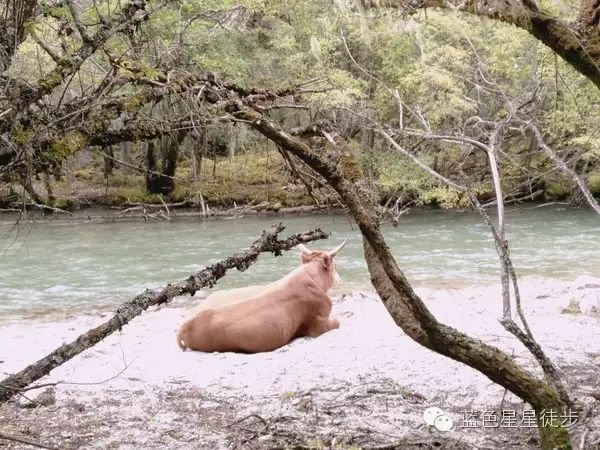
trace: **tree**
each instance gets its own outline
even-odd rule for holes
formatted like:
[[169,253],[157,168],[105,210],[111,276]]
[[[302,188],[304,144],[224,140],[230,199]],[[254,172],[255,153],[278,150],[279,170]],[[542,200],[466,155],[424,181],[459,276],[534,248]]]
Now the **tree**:
[[337,193],[357,223],[363,236],[365,256],[373,285],[393,318],[406,334],[420,344],[436,352],[468,365],[479,371],[495,382],[509,390],[530,404],[537,413],[542,449],[567,449],[571,447],[568,431],[564,428],[545,425],[541,419],[541,411],[551,411],[559,414],[566,406],[555,388],[522,368],[507,354],[496,348],[437,321],[420,297],[416,294],[394,259],[381,233],[375,207],[368,194],[363,191],[359,180],[351,181],[344,175],[343,170],[330,160],[314,151],[305,143],[284,132],[278,125],[242,104],[238,103],[229,109],[239,118],[270,139],[287,152],[296,157],[322,177]]
[[437,8],[452,11],[458,11],[489,18],[507,23],[523,29],[545,44],[596,85],[600,88],[600,32],[598,28],[600,17],[598,0],[582,0],[578,16],[561,18],[560,13],[552,12],[552,6],[545,4],[542,9],[534,0],[511,0],[504,2],[489,2],[485,0],[449,1],[438,0],[410,1],[387,0],[381,1],[358,0],[356,4],[363,8],[397,8],[411,13],[420,9]]

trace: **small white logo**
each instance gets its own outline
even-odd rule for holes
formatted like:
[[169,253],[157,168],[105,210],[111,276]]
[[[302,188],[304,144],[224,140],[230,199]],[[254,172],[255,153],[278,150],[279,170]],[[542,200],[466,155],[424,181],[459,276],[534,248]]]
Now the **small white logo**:
[[451,417],[444,411],[437,407],[430,407],[425,410],[423,414],[423,418],[425,422],[428,426],[434,426],[438,430],[444,432],[450,431],[454,425]]

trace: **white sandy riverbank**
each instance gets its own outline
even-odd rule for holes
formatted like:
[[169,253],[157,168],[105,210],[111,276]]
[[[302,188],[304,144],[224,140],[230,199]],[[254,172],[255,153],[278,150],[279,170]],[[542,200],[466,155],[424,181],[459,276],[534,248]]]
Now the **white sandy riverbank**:
[[[62,384],[56,387],[56,403],[28,410],[11,404],[0,408],[0,431],[28,435],[46,443],[63,447],[114,448],[223,448],[234,447],[271,448],[291,443],[309,445],[338,443],[343,448],[395,442],[414,435],[423,439],[457,439],[466,448],[495,447],[501,438],[511,443],[511,429],[490,434],[489,430],[456,428],[443,436],[425,428],[420,414],[431,405],[449,410],[458,425],[462,409],[497,408],[504,390],[472,369],[434,353],[412,342],[394,323],[377,297],[371,293],[355,293],[336,298],[333,313],[341,321],[341,327],[316,339],[300,339],[270,354],[247,355],[182,352],[177,348],[174,333],[186,311],[170,307],[144,313],[121,331],[52,372],[43,382],[58,381],[89,383],[110,379],[99,384]],[[528,279],[521,283],[524,306],[534,333],[552,358],[568,373],[572,386],[581,397],[600,389],[600,279],[582,277],[570,283]],[[533,368],[532,360],[520,344],[496,322],[500,312],[499,286],[483,286],[453,290],[419,289],[432,311],[441,321],[508,351],[524,364]],[[12,323],[0,328],[0,373],[13,373],[107,318],[83,317],[67,321]],[[580,303],[581,313],[568,315],[560,312],[574,300]],[[508,395],[506,404],[520,407],[518,400]],[[536,432],[520,431],[533,440]],[[588,440],[600,437],[588,432]]]

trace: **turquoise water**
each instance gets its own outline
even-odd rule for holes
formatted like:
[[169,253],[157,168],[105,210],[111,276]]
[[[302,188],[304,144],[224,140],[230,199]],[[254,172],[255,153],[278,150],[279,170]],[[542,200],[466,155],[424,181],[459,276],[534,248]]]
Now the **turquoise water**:
[[[338,259],[338,268],[342,281],[337,290],[370,289],[369,278],[362,255],[361,239],[356,227],[352,228],[344,216],[308,216],[207,220],[185,219],[169,222],[72,223],[64,220],[37,219],[34,223],[21,223],[17,230],[12,216],[0,216],[0,318],[15,319],[52,314],[75,314],[84,311],[109,309],[145,288],[184,278],[203,267],[247,246],[267,227],[281,221],[288,227],[284,234],[319,227],[332,233],[330,240],[312,244],[313,248],[332,247],[348,236],[350,242]],[[418,286],[455,287],[498,282],[498,262],[488,230],[477,215],[423,210],[404,216],[399,227],[385,226],[385,234],[392,251],[411,282]],[[534,209],[512,208],[507,211],[508,235],[518,275],[572,279],[584,274],[600,277],[600,219],[589,211],[569,208],[546,207]],[[232,272],[219,283],[216,289],[269,282],[282,276],[298,264],[297,251],[291,251],[278,259],[266,254],[245,273]]]

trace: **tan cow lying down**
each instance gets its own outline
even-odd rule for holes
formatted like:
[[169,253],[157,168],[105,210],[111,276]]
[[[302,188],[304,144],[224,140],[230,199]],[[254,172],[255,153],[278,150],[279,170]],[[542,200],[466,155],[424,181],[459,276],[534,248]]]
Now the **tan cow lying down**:
[[[224,352],[229,351],[255,353],[271,351],[285,345],[295,338],[302,336],[316,336],[339,327],[339,320],[329,317],[333,305],[326,291],[336,284],[339,278],[335,268],[335,257],[347,242],[345,241],[332,251],[311,251],[301,244],[301,265],[283,278],[266,286],[254,286],[215,293],[191,311],[194,315],[187,318],[177,331],[177,343],[183,349],[190,349],[207,352]],[[203,304],[211,299],[207,310]],[[226,297],[227,292],[232,294]]]

